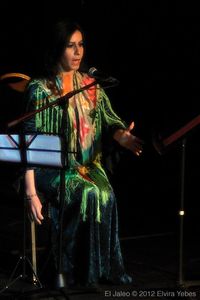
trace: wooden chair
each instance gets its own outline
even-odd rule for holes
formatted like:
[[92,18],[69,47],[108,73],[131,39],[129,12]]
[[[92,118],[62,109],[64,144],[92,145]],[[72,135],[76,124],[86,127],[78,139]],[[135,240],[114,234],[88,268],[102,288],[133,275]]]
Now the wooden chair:
[[12,89],[19,92],[24,92],[26,86],[31,78],[27,75],[22,73],[6,73],[0,76],[0,81],[5,83],[6,84]]
[[[24,92],[27,85],[31,78],[31,77],[25,74],[21,73],[6,73],[0,76],[0,82],[1,86],[6,87],[12,91],[15,91],[20,93],[21,94]],[[31,223],[31,247],[32,261],[32,265],[33,273],[32,278],[34,285],[39,284],[41,286],[40,282],[38,282],[37,272],[36,251],[36,237],[35,224],[32,220]],[[25,255],[26,249],[23,249],[23,257],[20,257],[20,259],[25,259],[26,257]],[[25,232],[26,228],[24,228],[24,238],[24,246],[25,244],[25,239],[26,241]],[[25,222],[25,215],[24,217],[24,224]],[[13,99],[9,99],[10,102]],[[23,276],[25,274],[22,274],[22,278]],[[26,246],[23,247],[26,248]]]

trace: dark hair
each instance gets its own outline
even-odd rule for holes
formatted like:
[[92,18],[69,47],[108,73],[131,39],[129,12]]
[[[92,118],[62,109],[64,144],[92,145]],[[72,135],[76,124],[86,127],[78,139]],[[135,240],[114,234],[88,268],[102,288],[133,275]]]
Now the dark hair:
[[82,33],[84,40],[84,34],[83,30],[79,24],[75,22],[68,19],[67,20],[63,20],[59,21],[53,25],[52,29],[49,32],[48,40],[46,44],[46,49],[44,55],[44,71],[46,76],[52,79],[55,77],[58,72],[58,65],[60,61],[62,55],[73,33],[78,30]]

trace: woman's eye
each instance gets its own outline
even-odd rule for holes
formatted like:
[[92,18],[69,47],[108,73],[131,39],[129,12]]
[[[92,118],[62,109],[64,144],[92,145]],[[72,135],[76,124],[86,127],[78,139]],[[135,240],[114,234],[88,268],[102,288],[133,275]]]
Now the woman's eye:
[[[71,48],[76,47],[76,45],[75,43],[69,43],[67,46],[67,48]],[[81,42],[77,44],[78,47],[84,47],[84,42]]]

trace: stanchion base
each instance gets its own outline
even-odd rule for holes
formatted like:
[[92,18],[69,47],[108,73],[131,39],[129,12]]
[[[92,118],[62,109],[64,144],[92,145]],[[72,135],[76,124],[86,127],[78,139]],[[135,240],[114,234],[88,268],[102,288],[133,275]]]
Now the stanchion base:
[[183,287],[187,287],[185,288],[195,286],[200,286],[200,280],[186,280],[179,282],[179,286]]
[[66,287],[66,284],[64,276],[62,273],[59,273],[55,279],[55,288],[58,289]]

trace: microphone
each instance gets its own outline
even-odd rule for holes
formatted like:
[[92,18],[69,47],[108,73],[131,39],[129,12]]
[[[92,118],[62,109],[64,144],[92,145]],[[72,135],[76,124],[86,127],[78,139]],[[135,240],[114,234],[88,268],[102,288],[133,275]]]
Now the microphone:
[[116,78],[109,76],[108,75],[103,73],[99,71],[94,67],[91,67],[88,71],[88,76],[103,82],[108,82],[116,84],[120,83],[119,82]]

